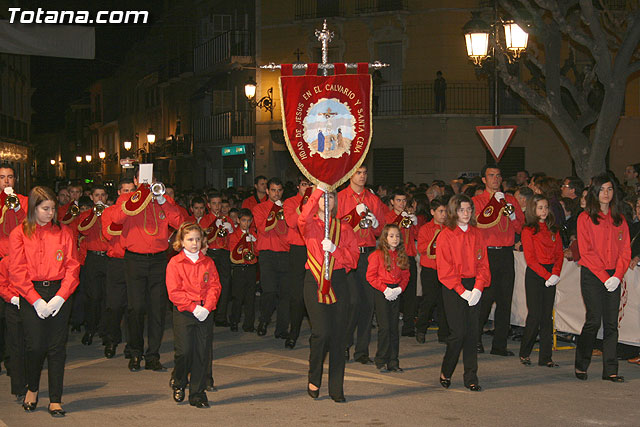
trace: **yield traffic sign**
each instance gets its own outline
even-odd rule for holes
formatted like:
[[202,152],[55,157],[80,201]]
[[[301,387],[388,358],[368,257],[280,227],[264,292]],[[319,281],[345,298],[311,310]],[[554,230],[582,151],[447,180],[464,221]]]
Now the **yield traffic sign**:
[[515,133],[517,126],[513,125],[511,126],[476,126],[477,131],[485,145],[492,155],[496,162],[499,162]]

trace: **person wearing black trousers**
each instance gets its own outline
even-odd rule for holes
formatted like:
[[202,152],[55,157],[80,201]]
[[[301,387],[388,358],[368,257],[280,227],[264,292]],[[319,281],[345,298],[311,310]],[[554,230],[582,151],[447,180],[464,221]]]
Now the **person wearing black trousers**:
[[553,309],[556,291],[555,285],[559,282],[564,258],[563,254],[562,241],[547,199],[541,195],[535,195],[528,201],[525,213],[526,223],[521,236],[523,250],[527,266],[525,277],[525,288],[528,313],[525,328],[520,347],[520,360],[523,365],[531,365],[530,355],[538,333],[540,337],[540,349],[538,361],[539,366],[555,367],[559,366],[552,360],[553,319]]
[[618,375],[618,362],[616,353],[618,337],[618,316],[621,292],[620,284],[630,264],[631,258],[629,231],[624,217],[619,206],[619,191],[608,175],[604,174],[592,178],[591,185],[586,196],[586,208],[578,217],[577,237],[580,254],[581,276],[581,291],[586,309],[586,319],[577,342],[575,360],[575,376],[581,380],[586,380],[597,333],[602,322],[604,330],[602,356],[603,362],[602,379],[614,382],[624,382],[624,377]]
[[[307,271],[304,284],[304,302],[310,317],[311,327],[308,383],[306,392],[314,399],[318,397],[321,384],[324,360],[329,352],[329,394],[334,401],[339,403],[346,402],[343,390],[345,359],[343,354],[347,339],[346,334],[346,325],[348,320],[349,300],[349,289],[346,275],[347,271],[356,268],[359,254],[356,238],[351,226],[336,219],[337,207],[337,196],[335,192],[328,192],[330,216],[330,238],[326,240],[324,230],[324,190],[316,189],[307,202],[298,218],[298,224],[308,250]],[[324,255],[325,251],[330,252],[329,280],[325,279],[325,271]]]
[[482,391],[477,375],[477,331],[479,320],[479,303],[483,290],[492,282],[484,239],[475,225],[474,207],[470,198],[463,194],[457,194],[448,202],[446,227],[439,235],[437,240],[436,257],[438,276],[443,285],[443,299],[450,332],[447,341],[447,348],[443,359],[440,377],[442,387],[449,388],[451,384],[451,377],[457,364],[461,350],[463,351],[464,385],[472,391]]
[[6,331],[6,350],[8,354],[8,358],[7,371],[11,378],[11,394],[15,395],[18,401],[22,402],[25,396],[27,390],[26,373],[24,332],[23,324],[19,313],[20,303],[20,299],[18,291],[11,283],[9,279],[9,266],[10,258],[7,256],[0,261],[0,295],[6,303],[5,313],[7,330]]
[[256,247],[257,238],[251,232],[253,215],[249,209],[242,208],[239,213],[239,225],[229,238],[231,269],[232,294],[233,298],[231,316],[231,332],[237,332],[240,319],[244,311],[243,332],[255,332],[255,297],[258,254]]

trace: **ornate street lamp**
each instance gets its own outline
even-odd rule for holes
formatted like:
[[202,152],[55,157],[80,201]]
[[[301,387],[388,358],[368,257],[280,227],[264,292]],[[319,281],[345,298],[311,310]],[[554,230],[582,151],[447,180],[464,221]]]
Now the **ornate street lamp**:
[[124,140],[123,146],[126,151],[129,151],[132,147],[132,142],[128,140],[126,140],[125,142]]
[[267,90],[267,95],[263,97],[259,100],[255,102],[256,87],[256,83],[251,76],[245,85],[245,95],[249,103],[253,108],[257,107],[265,111],[270,113],[272,120],[273,118],[273,110],[275,104],[273,100],[273,89],[272,87]]
[[87,154],[86,156],[85,154],[85,159],[89,164],[92,160],[92,156],[91,154]]
[[255,97],[256,91],[256,82],[254,81],[252,77],[250,77],[248,81],[246,83],[244,87],[245,93],[246,98],[250,101]]
[[77,163],[81,163],[82,161],[82,156],[78,155],[76,157],[76,161]]
[[106,157],[106,153],[104,149],[100,149],[99,154],[98,152],[99,159],[104,160]]
[[468,55],[475,65],[480,65],[482,61],[488,57],[489,37],[491,29],[489,25],[485,21],[480,18],[480,12],[472,12],[472,19],[464,25],[463,29]]
[[156,136],[151,127],[149,129],[146,136],[147,138],[147,142],[150,144],[154,144],[156,139]]
[[513,57],[517,60],[520,56],[523,51],[526,50],[528,42],[528,33],[523,30],[519,25],[512,21],[503,23],[505,34],[505,40],[507,49],[512,53]]

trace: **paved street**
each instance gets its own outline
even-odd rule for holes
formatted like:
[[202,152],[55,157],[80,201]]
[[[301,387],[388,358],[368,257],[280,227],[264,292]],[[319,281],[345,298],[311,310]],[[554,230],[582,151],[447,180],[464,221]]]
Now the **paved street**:
[[[151,371],[129,372],[120,345],[116,358],[104,359],[99,342],[88,348],[80,344],[81,334],[70,335],[63,404],[69,415],[63,420],[54,420],[47,413],[47,393],[46,370],[42,379],[40,404],[35,413],[26,414],[9,394],[9,377],[0,375],[0,419],[8,426],[44,425],[157,426],[197,425],[367,425],[371,426],[394,425],[560,425],[564,426],[605,425],[639,425],[640,407],[637,399],[640,392],[640,367],[621,360],[619,373],[628,379],[624,385],[601,381],[601,358],[595,358],[587,382],[578,381],[572,374],[573,349],[555,352],[554,358],[562,367],[554,369],[537,366],[537,352],[532,355],[533,367],[520,366],[516,357],[506,358],[484,354],[479,356],[479,376],[484,392],[474,393],[463,388],[461,361],[449,390],[442,389],[437,380],[444,347],[436,342],[434,333],[430,331],[427,343],[419,346],[413,338],[402,338],[400,363],[405,371],[399,374],[378,373],[373,367],[350,362],[347,366],[345,386],[346,404],[336,404],[327,396],[326,377],[318,400],[314,401],[305,393],[309,330],[306,325],[295,351],[284,349],[282,340],[274,340],[272,327],[267,338],[245,333],[232,333],[226,328],[216,328],[214,358],[214,378],[219,391],[208,394],[212,408],[199,410],[187,405],[173,402],[168,382],[173,361],[171,329],[167,330],[162,350],[162,362],[170,369],[160,373]],[[519,343],[510,342],[510,348],[517,352]],[[485,348],[489,346],[489,337],[485,337]],[[375,343],[371,344],[371,354],[375,352]]]

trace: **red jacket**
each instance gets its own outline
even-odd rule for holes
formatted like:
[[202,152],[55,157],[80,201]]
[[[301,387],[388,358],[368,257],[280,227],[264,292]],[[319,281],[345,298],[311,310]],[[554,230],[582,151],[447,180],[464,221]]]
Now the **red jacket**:
[[304,246],[304,241],[298,227],[298,220],[299,214],[298,210],[303,197],[299,193],[294,196],[289,198],[284,201],[283,206],[286,221],[288,228],[287,240],[290,245]]
[[622,280],[630,264],[631,256],[629,230],[624,216],[620,225],[614,226],[610,211],[607,215],[599,214],[599,224],[595,225],[585,211],[578,216],[577,229],[577,239],[581,258],[578,263],[587,268],[604,283],[610,276],[605,270],[615,269],[614,276]]
[[[237,261],[243,259],[241,264],[256,264],[258,261],[258,257],[259,251],[257,248],[257,236],[256,241],[249,245],[252,249],[253,254],[257,257],[250,261],[245,260],[242,256],[244,253],[244,248],[242,247],[238,249],[242,249],[242,253],[238,254],[238,256],[234,258],[232,251],[235,251],[237,246],[241,239],[246,239],[247,234],[239,227],[229,236],[230,259],[233,261],[234,259]],[[234,264],[238,265],[235,261]],[[249,244],[249,242],[246,243]]]
[[101,223],[102,221],[102,216],[95,215],[93,211],[89,210],[82,213],[77,217],[77,221],[73,222],[79,234],[85,236],[84,243],[86,245],[86,249],[90,251],[108,251],[108,240],[103,236]]
[[[221,219],[223,223],[227,222],[234,226],[234,222],[230,218],[223,216],[218,217],[212,213],[208,213],[201,219],[199,225],[206,231],[209,227],[213,230],[217,229],[216,223],[217,219]],[[229,237],[230,233],[228,233],[223,237],[217,236],[209,243],[208,247],[211,249],[224,249],[229,250]]]
[[381,201],[378,197],[366,188],[360,194],[354,193],[356,192],[349,186],[338,193],[338,212],[337,216],[342,219],[346,216],[353,212],[354,208],[359,204],[363,202],[375,216],[379,223],[378,228],[358,229],[354,230],[356,235],[359,247],[376,247],[376,236],[379,236],[385,224],[385,215],[389,210]]
[[[492,246],[497,247],[514,245],[515,239],[515,233],[520,233],[524,224],[524,214],[517,200],[511,194],[505,194],[505,201],[513,205],[516,217],[515,221],[511,221],[507,216],[501,214],[500,221],[492,227],[488,228],[478,228],[482,233],[484,239],[487,246]],[[493,196],[488,190],[472,198],[475,208],[475,212],[476,218],[480,215]]]
[[121,208],[115,210],[111,218],[114,223],[123,225],[121,237],[125,249],[138,253],[157,253],[165,251],[169,247],[170,226],[178,230],[184,220],[175,202],[167,196],[165,204],[159,205],[154,199],[139,213],[135,215],[129,215],[122,210],[122,204],[138,192],[121,194],[116,203]]
[[15,296],[19,296],[19,292],[11,283],[9,275],[10,257],[4,257],[0,262],[0,297],[9,304],[11,302],[11,298]]
[[114,205],[104,209],[101,218],[101,225],[103,237],[107,238],[107,256],[114,258],[124,258],[125,249],[122,243],[121,234],[121,226],[116,224],[111,227],[113,213],[121,207]]
[[253,209],[254,222],[258,233],[257,240],[257,247],[259,251],[268,250],[278,252],[289,252],[289,244],[287,240],[288,231],[288,227],[285,220],[277,220],[276,226],[268,231],[265,230],[268,217],[274,204],[270,199],[255,206]]
[[216,308],[221,289],[218,273],[212,259],[200,252],[198,260],[194,263],[181,251],[178,255],[174,256],[168,263],[166,273],[166,284],[169,298],[179,311],[186,311],[191,312],[195,309],[196,305],[200,305],[210,312]]
[[[539,232],[534,234],[535,231],[533,227],[524,227],[521,234],[522,245],[527,266],[546,281],[553,275],[560,276],[564,259],[563,252],[562,241],[558,232],[552,234],[545,223],[543,222],[538,224],[540,228]],[[540,264],[553,264],[552,272],[550,273]]]
[[50,223],[44,226],[37,225],[31,237],[25,236],[22,226],[15,228],[10,235],[11,266],[10,273],[10,279],[20,294],[32,305],[40,296],[34,288],[32,281],[62,280],[60,290],[56,293],[66,301],[78,286],[80,265],[77,259],[76,243],[73,238],[73,234],[67,226],[61,225],[60,228]]
[[475,278],[475,288],[481,291],[490,286],[491,278],[487,256],[487,249],[481,231],[475,227],[469,225],[465,233],[458,225],[452,230],[446,226],[437,238],[436,259],[438,277],[441,283],[448,288],[456,291],[460,296],[465,290],[461,282],[461,278]]
[[408,256],[413,257],[417,256],[416,242],[418,235],[418,227],[412,224],[408,229],[401,226],[397,215],[393,209],[385,214],[385,224],[390,224],[394,223],[399,226],[403,243],[404,241],[405,250]]
[[[303,236],[307,251],[311,253],[316,260],[324,263],[324,253],[321,243],[325,236],[324,229],[324,219],[318,218],[317,213],[318,200],[324,194],[322,190],[316,189],[312,194],[303,209],[298,219],[298,226]],[[334,270],[343,269],[347,272],[355,268],[356,270],[359,257],[359,251],[356,237],[352,229],[348,224],[340,222],[340,241],[338,242],[337,249],[331,254],[335,259],[334,266]],[[307,262],[305,268],[310,269]]]
[[255,194],[244,200],[241,206],[243,208],[245,208],[253,211],[253,208],[259,204],[268,200],[268,198],[267,194],[261,199],[258,201]]
[[391,251],[390,254],[392,267],[390,271],[386,269],[383,252],[379,248],[368,256],[368,266],[366,276],[367,280],[371,286],[382,292],[386,289],[388,284],[398,284],[401,288],[404,291],[408,283],[410,275],[410,271],[408,268],[404,270],[400,269],[397,265],[397,258],[398,256],[396,251]]
[[[28,198],[19,194],[16,194],[20,202],[20,208],[17,213],[12,209],[7,209],[0,225],[0,257],[2,258],[9,255],[9,235],[13,229],[23,222],[26,217],[28,206]],[[4,207],[0,206],[0,210]]]
[[[420,228],[418,235],[418,251],[420,255],[420,265],[424,267],[430,268],[435,270],[437,267],[435,258],[429,258],[427,252],[436,232],[436,231],[440,232],[444,229],[444,225],[438,225],[432,220]],[[436,240],[437,242],[437,235]]]

